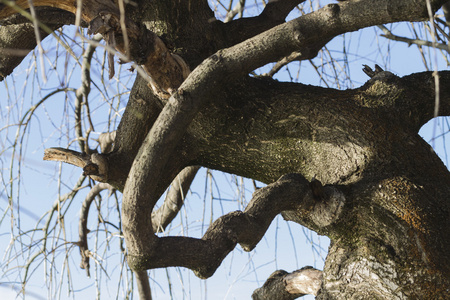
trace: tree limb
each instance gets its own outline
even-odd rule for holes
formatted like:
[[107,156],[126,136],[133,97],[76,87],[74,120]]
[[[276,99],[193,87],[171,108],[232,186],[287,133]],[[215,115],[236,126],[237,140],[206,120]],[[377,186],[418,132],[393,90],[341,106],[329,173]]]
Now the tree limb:
[[[0,81],[4,80],[5,77],[12,73],[12,72],[22,61],[37,45],[36,41],[34,28],[32,24],[24,23],[24,24],[0,26]],[[40,33],[43,40],[48,34],[41,29]],[[54,31],[62,25],[49,25]]]
[[381,35],[381,36],[391,40],[400,41],[406,43],[410,46],[414,44],[418,46],[423,46],[432,47],[446,51],[450,53],[450,46],[447,44],[428,41],[417,39],[413,39],[405,37],[398,36],[393,34],[390,30],[388,30],[385,26],[379,25],[378,27],[385,33]]
[[[153,87],[161,96],[166,98],[176,90],[180,86],[189,70],[187,64],[178,56],[172,54],[157,35],[134,22],[128,19],[121,19],[121,14],[119,8],[111,1],[105,0],[82,1],[81,14],[82,19],[89,24],[89,34],[101,33],[109,39],[114,38],[117,50],[123,53],[132,60],[141,65],[151,77],[153,82]],[[59,1],[51,0],[41,0],[32,2],[35,7],[44,6],[55,7],[76,14],[77,10],[76,1],[66,0]],[[29,0],[20,0],[13,2],[6,2],[6,4],[0,5],[0,19],[4,19],[16,13],[16,9],[29,9]],[[125,45],[124,36],[127,36],[129,44]],[[122,28],[126,28],[126,33],[122,32]],[[126,53],[128,48],[131,53]]]
[[[335,202],[339,202],[339,208],[346,202],[343,194],[335,188],[330,186],[325,187],[323,202],[317,202],[314,198],[308,181],[298,174],[290,174],[282,177],[276,182],[255,192],[252,199],[244,212],[236,211],[223,216],[216,220],[210,227],[201,239],[182,237],[162,237],[153,242],[156,247],[151,253],[145,253],[138,255],[128,252],[128,263],[130,267],[136,270],[174,266],[182,266],[194,270],[195,274],[201,278],[208,278],[213,274],[227,254],[239,243],[245,251],[251,251],[258,243],[264,235],[267,229],[276,215],[285,210],[290,210],[311,220],[310,226],[317,227],[328,226],[339,219],[341,210],[336,210]],[[334,217],[326,222],[320,220],[323,216],[333,214]],[[324,214],[326,203],[330,204],[328,212]],[[183,249],[182,253],[178,249]]]
[[151,292],[148,275],[146,270],[140,270],[138,271],[133,271],[136,277],[137,284],[139,295],[139,299],[142,300],[152,300]]

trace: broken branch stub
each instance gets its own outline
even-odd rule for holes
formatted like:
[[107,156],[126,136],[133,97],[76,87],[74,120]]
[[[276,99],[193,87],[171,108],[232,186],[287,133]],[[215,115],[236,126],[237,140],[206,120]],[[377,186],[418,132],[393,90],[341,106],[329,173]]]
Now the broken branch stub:
[[85,175],[89,175],[93,179],[100,182],[107,182],[108,176],[108,162],[107,158],[103,155],[98,153],[93,153],[90,155],[85,153],[81,153],[68,149],[56,147],[54,148],[49,148],[44,150],[44,155],[43,160],[52,161],[58,161],[68,163],[83,169]]
[[[102,33],[109,46],[114,48],[123,54],[129,59],[142,66],[152,79],[150,85],[158,96],[164,98],[169,98],[178,88],[190,72],[189,67],[181,57],[170,52],[162,40],[154,33],[137,23],[127,18],[123,19],[120,18],[120,10],[114,2],[109,0],[91,0],[89,1],[82,1],[81,14],[83,20],[89,24],[88,34]],[[34,7],[55,7],[76,14],[78,9],[76,5],[77,1],[69,0],[36,0],[32,2]],[[0,19],[4,19],[17,13],[17,9],[26,9],[30,8],[30,1],[26,0],[17,0],[8,5],[0,5]],[[114,72],[111,66],[112,59],[110,54],[110,77]],[[124,45],[126,39],[128,44]]]
[[316,296],[321,287],[323,278],[322,274],[323,272],[310,266],[307,266],[290,273],[283,270],[278,270],[272,273],[261,288],[256,289],[252,295],[253,300],[273,299],[284,300],[289,300],[298,298],[308,294]]

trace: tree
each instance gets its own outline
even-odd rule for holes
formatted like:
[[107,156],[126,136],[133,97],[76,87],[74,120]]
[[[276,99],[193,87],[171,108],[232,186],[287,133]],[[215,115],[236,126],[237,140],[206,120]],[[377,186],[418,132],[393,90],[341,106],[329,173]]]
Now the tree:
[[[79,151],[56,148],[47,149],[44,159],[67,162],[83,168],[84,174],[99,182],[92,193],[110,186],[123,193],[121,221],[126,244],[127,262],[136,276],[142,300],[151,298],[146,270],[174,266],[190,268],[200,279],[212,276],[228,253],[238,244],[246,251],[252,250],[259,242],[275,216],[281,213],[285,219],[301,224],[331,239],[331,244],[323,271],[305,268],[291,274],[281,271],[276,272],[253,294],[254,299],[293,299],[307,293],[316,294],[318,299],[378,298],[383,299],[444,299],[450,297],[450,236],[450,209],[448,201],[450,190],[450,174],[445,166],[418,134],[418,130],[432,117],[450,115],[450,73],[446,71],[417,73],[401,78],[378,67],[363,69],[372,78],[360,88],[342,90],[275,81],[268,76],[249,76],[253,70],[272,62],[285,63],[311,59],[336,36],[371,26],[407,21],[414,22],[430,20],[433,39],[428,44],[446,51],[444,24],[433,17],[446,0],[414,1],[409,0],[351,1],[332,3],[285,23],[287,15],[304,1],[295,0],[269,1],[262,12],[256,17],[236,19],[225,23],[217,20],[207,1],[94,1],[34,1],[29,13],[32,21],[41,31],[30,25],[26,13],[16,14],[21,8],[29,9],[29,1],[3,1],[0,9],[2,48],[30,49],[36,46],[34,37],[38,32],[41,38],[67,23],[88,27],[88,34],[101,34],[110,52],[117,55],[124,61],[132,61],[138,74],[116,133],[107,133],[100,138],[102,152],[98,153],[89,148],[86,135],[78,134]],[[202,166],[248,177],[269,184],[255,192],[246,209],[224,215],[213,223],[202,238],[176,237],[159,237],[154,233],[171,221],[178,208],[166,215],[154,210],[155,204],[176,176],[188,187],[197,169]],[[3,78],[11,73],[21,59],[5,51],[0,68]],[[90,82],[88,68],[85,79],[78,93],[76,107],[87,104]],[[85,240],[80,239],[79,245],[82,255],[87,252]],[[83,268],[89,268],[89,256],[83,258]],[[114,66],[109,63],[110,77],[114,76]],[[386,31],[386,37],[402,40]],[[305,277],[310,280],[305,283],[296,281]],[[91,202],[85,201],[86,212]],[[80,235],[85,235],[85,224]],[[412,43],[426,42],[407,40]]]

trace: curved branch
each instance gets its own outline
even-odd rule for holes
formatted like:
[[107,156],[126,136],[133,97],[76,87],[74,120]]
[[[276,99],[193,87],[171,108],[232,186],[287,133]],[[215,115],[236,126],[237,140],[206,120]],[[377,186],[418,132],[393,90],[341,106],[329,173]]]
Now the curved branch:
[[81,257],[80,268],[85,269],[88,277],[90,277],[90,269],[89,271],[90,266],[89,262],[90,252],[88,247],[87,238],[88,229],[87,228],[87,223],[90,205],[97,195],[99,195],[101,191],[113,188],[109,184],[105,183],[99,183],[91,189],[83,202],[80,214],[79,225],[79,239],[78,244]]
[[[37,46],[33,24],[25,23],[24,24],[0,26],[0,81],[4,80],[4,78],[12,73],[15,67],[17,67],[28,54],[30,52]],[[52,30],[55,30],[62,26],[60,23],[55,25],[49,25]],[[41,40],[48,36],[48,33],[40,30]]]
[[[341,208],[345,201],[343,194],[331,186],[325,186],[322,201],[315,201],[309,182],[303,176],[296,174],[283,175],[278,181],[255,192],[252,199],[244,212],[236,211],[221,217],[214,222],[201,239],[185,237],[163,237],[150,242],[155,247],[152,252],[138,255],[129,252],[127,257],[129,266],[136,270],[174,266],[182,266],[194,270],[195,274],[202,278],[210,277],[220,265],[222,261],[235,246],[239,243],[245,251],[251,251],[259,242],[274,218],[281,212],[288,210],[296,212],[297,218],[303,217],[305,221],[309,223],[312,228],[321,228],[337,221],[342,211],[336,208],[336,201]],[[333,218],[325,217],[332,214]],[[320,221],[325,218],[327,222]]]

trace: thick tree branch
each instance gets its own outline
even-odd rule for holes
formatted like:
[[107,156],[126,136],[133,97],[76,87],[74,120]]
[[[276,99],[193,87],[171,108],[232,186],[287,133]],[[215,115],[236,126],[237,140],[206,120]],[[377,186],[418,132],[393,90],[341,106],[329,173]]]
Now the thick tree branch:
[[146,270],[142,270],[138,271],[134,271],[136,278],[138,290],[140,300],[152,300],[151,291],[149,283],[149,278]]
[[[317,222],[313,221],[311,225],[316,227],[327,226],[339,219],[340,211],[336,211],[335,201],[339,202],[341,208],[345,201],[342,193],[332,187],[325,187],[323,202],[317,202],[314,198],[308,182],[301,176],[297,174],[290,174],[282,177],[276,182],[255,192],[252,199],[244,212],[233,212],[221,217],[213,223],[201,239],[182,237],[168,237],[158,238],[155,242],[155,249],[150,253],[138,256],[133,253],[128,253],[128,263],[135,270],[173,266],[183,266],[194,270],[197,276],[204,278],[210,277],[215,271],[229,252],[233,250],[238,242],[245,251],[251,251],[264,235],[271,222],[281,211],[292,210],[309,217],[312,220],[320,220],[321,216],[334,214],[333,219],[326,223],[321,221]],[[329,212],[324,214],[324,203],[330,203]],[[183,249],[182,253],[178,249]]]
[[[28,53],[32,51],[37,46],[33,24],[24,23],[24,24],[1,26],[0,29],[0,82],[13,71],[22,61]],[[62,25],[57,24],[55,25],[50,25],[51,29],[55,30]],[[41,30],[40,34],[43,40],[48,34]]]

